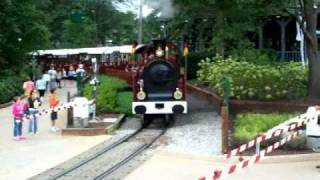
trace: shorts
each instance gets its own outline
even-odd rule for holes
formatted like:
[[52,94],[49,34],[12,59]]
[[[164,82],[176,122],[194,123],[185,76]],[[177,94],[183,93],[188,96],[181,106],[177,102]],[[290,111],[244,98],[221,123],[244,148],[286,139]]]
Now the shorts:
[[40,97],[43,97],[45,93],[46,90],[38,90],[39,92]]
[[52,113],[51,111],[51,119],[52,121],[57,120],[57,116],[58,116],[57,112],[53,111]]

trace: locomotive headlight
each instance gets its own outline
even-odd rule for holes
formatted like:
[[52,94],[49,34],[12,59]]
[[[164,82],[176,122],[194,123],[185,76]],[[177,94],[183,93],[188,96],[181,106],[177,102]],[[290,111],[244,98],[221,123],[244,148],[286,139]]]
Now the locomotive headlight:
[[146,98],[146,94],[141,88],[140,90],[137,94],[137,99],[140,100],[144,100]]
[[176,91],[174,93],[174,97],[177,101],[178,100],[182,99],[183,95],[183,93],[178,89],[180,88],[176,88]]
[[164,54],[163,48],[162,50],[159,46],[158,49],[156,51],[156,56],[158,57],[162,57]]

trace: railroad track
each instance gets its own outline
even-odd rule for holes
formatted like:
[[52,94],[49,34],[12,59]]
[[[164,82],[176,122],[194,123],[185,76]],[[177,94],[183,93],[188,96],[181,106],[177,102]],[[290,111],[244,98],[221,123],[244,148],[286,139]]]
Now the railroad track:
[[168,125],[160,129],[140,128],[132,133],[121,138],[117,141],[104,148],[104,149],[85,159],[81,161],[73,166],[45,179],[51,180],[70,179],[89,179],[100,180],[104,179],[111,174],[127,164],[130,160],[139,155],[147,149],[158,139],[166,132]]

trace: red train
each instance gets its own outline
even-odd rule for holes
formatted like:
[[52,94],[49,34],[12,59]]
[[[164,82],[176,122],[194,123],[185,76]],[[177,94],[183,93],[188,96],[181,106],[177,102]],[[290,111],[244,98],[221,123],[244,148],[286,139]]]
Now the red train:
[[154,115],[165,115],[167,121],[172,120],[175,114],[183,114],[187,113],[186,88],[186,75],[180,51],[178,47],[172,43],[165,40],[153,40],[151,44],[144,45],[135,50],[135,54],[140,56],[139,60],[136,63],[136,67],[132,77],[133,97],[132,110],[133,114],[143,114],[145,123]]

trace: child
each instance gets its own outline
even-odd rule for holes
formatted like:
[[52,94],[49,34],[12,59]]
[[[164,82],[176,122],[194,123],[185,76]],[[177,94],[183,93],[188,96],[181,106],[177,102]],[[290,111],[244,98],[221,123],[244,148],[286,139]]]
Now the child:
[[30,113],[29,130],[29,134],[38,134],[37,118],[36,115],[38,113],[38,109],[40,105],[41,107],[41,101],[36,90],[35,90],[31,92],[30,96],[27,101],[28,101],[29,113]]
[[14,140],[16,141],[23,140],[26,138],[22,136],[22,121],[23,116],[26,106],[25,104],[20,101],[20,97],[15,97],[14,99],[14,103],[12,107],[12,113],[14,117],[14,130],[13,128]]
[[57,107],[57,106],[59,102],[55,93],[55,89],[51,89],[50,92],[51,93],[49,99],[49,103],[51,110],[52,108],[51,116],[51,120],[52,124],[51,129],[52,132],[57,132],[58,129],[55,126],[55,122],[57,119],[58,114],[56,113],[58,112],[54,111],[54,108]]

